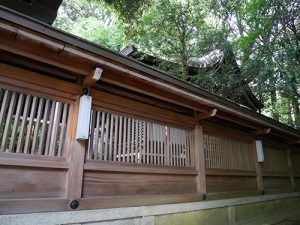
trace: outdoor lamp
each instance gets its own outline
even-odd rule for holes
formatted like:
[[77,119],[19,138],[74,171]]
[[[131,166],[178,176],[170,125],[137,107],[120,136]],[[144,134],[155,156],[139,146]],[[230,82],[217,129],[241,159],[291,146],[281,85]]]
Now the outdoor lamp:
[[92,97],[87,95],[84,95],[80,97],[79,111],[78,118],[76,135],[76,139],[79,140],[84,140],[88,139],[89,133],[90,117],[92,101]]
[[264,158],[263,145],[261,140],[256,140],[256,146],[257,158],[258,162],[264,162]]

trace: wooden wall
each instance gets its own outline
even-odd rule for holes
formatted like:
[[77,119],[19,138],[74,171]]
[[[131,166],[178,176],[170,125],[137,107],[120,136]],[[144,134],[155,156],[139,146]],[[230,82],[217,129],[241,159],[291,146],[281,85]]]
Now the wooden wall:
[[275,192],[292,191],[292,185],[290,177],[290,171],[288,151],[288,145],[268,139],[264,139],[263,141],[265,162],[264,160],[261,167],[262,169],[263,182],[264,188],[266,192]]
[[265,162],[257,163],[254,143],[256,138],[254,134],[245,132],[214,123],[197,122],[194,116],[190,116],[149,105],[105,92],[92,89],[89,94],[93,97],[89,141],[77,141],[75,138],[81,86],[0,63],[0,214],[31,212],[68,210],[70,201],[75,199],[79,201],[79,209],[85,209],[196,201],[220,195],[231,196],[235,194],[242,196],[260,194],[263,190],[273,192],[287,191],[300,186],[299,149],[291,147],[264,138]]

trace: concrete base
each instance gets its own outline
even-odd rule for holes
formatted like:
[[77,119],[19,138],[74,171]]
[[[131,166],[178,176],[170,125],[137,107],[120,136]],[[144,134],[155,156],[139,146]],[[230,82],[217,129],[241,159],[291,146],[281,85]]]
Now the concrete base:
[[300,192],[292,193],[271,195],[250,197],[232,199],[208,201],[189,203],[161,205],[121,208],[60,212],[38,213],[26,214],[4,215],[0,216],[0,225],[31,225],[35,224],[40,225],[51,225],[55,224],[74,225],[264,225],[277,223],[291,218],[295,218],[300,215]]

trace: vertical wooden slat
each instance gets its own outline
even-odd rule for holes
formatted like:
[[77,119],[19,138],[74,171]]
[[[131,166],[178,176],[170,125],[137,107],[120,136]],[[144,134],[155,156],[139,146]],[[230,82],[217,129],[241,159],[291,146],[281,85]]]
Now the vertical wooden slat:
[[61,114],[62,103],[60,102],[56,102],[55,107],[55,112],[53,122],[51,134],[51,138],[50,142],[49,153],[50,156],[54,156],[56,155],[57,137],[57,133],[59,125]]
[[7,90],[5,90],[2,101],[0,113],[0,133],[1,131],[3,126],[2,125],[5,115],[8,105],[9,100],[9,96],[10,92]]
[[[95,159],[98,159],[103,160],[103,156],[105,132],[105,118],[106,114],[103,112],[97,111],[97,113],[96,118],[97,116],[96,125],[96,129],[95,144],[95,148],[96,154]],[[101,120],[101,125],[100,122],[100,118]],[[100,134],[100,139],[99,137]]]
[[135,120],[133,119],[131,119],[131,151],[130,158],[130,162],[134,162],[134,151],[135,153],[134,144],[134,128]]
[[119,162],[121,161],[122,151],[122,139],[123,123],[123,118],[121,115],[119,118],[119,128],[118,133],[119,131],[118,138],[118,156],[117,161]]
[[117,114],[115,117],[115,121],[114,128],[115,126],[114,135],[114,142],[113,147],[114,145],[113,157],[113,161],[115,162],[117,161],[117,157],[118,153],[117,154],[118,140],[118,134],[119,126],[118,128],[119,121],[119,117]]
[[109,138],[108,159],[110,161],[112,161],[113,142],[113,138],[114,122],[114,115],[112,114],[110,114],[110,125],[108,126],[110,131],[109,134]]
[[[39,144],[38,153],[40,156],[43,152],[43,151],[45,140],[46,130],[48,121],[48,117],[50,104],[50,100],[48,98],[45,103],[44,115],[43,115],[41,131]],[[45,149],[44,150],[45,152]]]
[[19,96],[18,101],[16,113],[15,115],[13,127],[12,134],[9,146],[9,149],[13,152],[14,152],[17,133],[19,121],[21,113],[22,106],[23,106],[24,95],[22,92]]
[[49,122],[48,126],[46,142],[45,149],[45,155],[49,155],[50,146],[51,142],[51,138],[53,123],[55,112],[56,103],[57,102],[53,101],[51,103],[51,109],[49,118]]
[[127,122],[127,117],[124,117],[124,121],[123,134],[123,145],[122,158],[122,162],[125,162],[126,161],[127,145],[127,125],[128,127]]
[[27,128],[25,144],[24,149],[24,153],[28,153],[30,140],[31,136],[32,127],[35,113],[36,111],[36,107],[37,97],[33,97],[33,101],[32,102],[30,115],[28,124]]
[[30,153],[33,154],[35,153],[37,140],[38,138],[38,134],[42,112],[44,105],[44,100],[45,99],[41,98],[39,99],[39,103],[37,115],[34,129],[34,133],[32,142],[31,151]]
[[166,137],[165,135],[166,139],[166,148],[165,146],[166,150],[166,165],[170,166],[171,165],[170,161],[171,157],[170,148],[171,150],[170,141],[170,128],[168,125],[166,128]]
[[138,156],[139,152],[138,145],[138,136],[139,138],[138,131],[138,120],[135,120],[134,131],[135,129],[134,140],[134,147],[135,145],[134,152],[134,161],[132,162],[137,163],[138,163]]
[[27,122],[27,117],[29,109],[31,98],[30,94],[29,96],[28,94],[26,97],[25,106],[24,104],[24,109],[22,117],[22,121],[21,123],[19,135],[18,139],[17,148],[16,152],[18,153],[22,153],[23,149],[22,151],[23,143],[23,137],[25,126]]
[[59,143],[58,150],[58,156],[62,156],[63,154],[62,155],[64,145],[64,141],[65,133],[67,125],[67,120],[68,108],[68,104],[65,103],[64,105],[63,112],[62,121],[60,131]]
[[141,125],[142,125],[141,131],[142,137],[142,143],[143,141],[142,146],[143,146],[142,149],[142,159],[141,157],[142,163],[144,163],[145,165],[146,161],[146,132],[145,134],[146,130],[145,127],[146,123],[144,120]]
[[97,111],[94,109],[92,109],[91,112],[90,130],[90,132],[88,145],[87,158],[89,159],[93,159],[97,158],[97,150],[98,149],[94,148],[94,141],[98,139],[95,139],[95,133],[96,117]]
[[146,150],[145,148],[146,154],[145,152],[146,156],[146,163],[149,164],[150,164],[150,159],[149,161],[150,157],[149,159],[150,153],[150,145],[149,140],[150,142],[149,137],[150,134],[148,133],[150,132],[149,129],[149,122],[146,122],[146,135],[145,133],[146,141]]
[[139,136],[138,140],[139,138],[138,142],[138,146],[139,156],[138,163],[141,163],[142,162],[143,154],[142,134],[142,124],[144,124],[140,121],[138,121],[138,131],[139,135],[138,138]]
[[157,163],[157,128],[156,124],[153,123],[153,131],[152,135],[153,134],[152,138],[153,142],[153,153],[154,159],[153,164],[156,165]]
[[127,128],[127,147],[126,158],[126,162],[130,162],[130,156],[129,158],[130,154],[131,150],[130,151],[131,146],[130,142],[131,134],[131,119],[130,117],[126,118],[128,119]]
[[[6,144],[9,136],[9,132],[11,125],[11,121],[13,114],[16,102],[16,94],[17,93],[13,92],[11,98],[8,111],[6,118],[5,129],[4,127],[2,138],[1,147],[2,151],[6,151],[6,147]],[[9,149],[7,149],[8,151],[12,151]]]
[[108,113],[104,113],[106,114],[105,126],[104,145],[104,151],[103,160],[106,161],[108,160],[108,155],[109,151],[108,150],[109,140],[109,136],[110,120],[110,114]]

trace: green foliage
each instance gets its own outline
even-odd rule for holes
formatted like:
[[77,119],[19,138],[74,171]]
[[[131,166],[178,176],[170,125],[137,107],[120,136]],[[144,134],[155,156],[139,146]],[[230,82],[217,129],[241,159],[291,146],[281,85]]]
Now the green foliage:
[[[203,11],[199,3],[191,0],[184,1],[170,0],[164,1],[157,1],[134,26],[127,25],[128,35],[131,39],[141,50],[160,58],[179,64],[181,68],[179,73],[177,72],[183,80],[187,80],[187,60],[197,51],[196,47],[198,43],[199,37],[205,26]],[[174,67],[169,70],[174,71]]]
[[58,16],[53,25],[58,28],[71,33],[80,37],[101,45],[108,48],[116,51],[120,51],[124,47],[126,38],[124,34],[123,27],[117,20],[113,13],[104,5],[97,2],[92,1],[80,0],[72,1],[74,0],[65,0],[62,5],[58,13]]
[[[159,68],[167,71],[185,80],[225,97],[232,97],[230,91],[233,87],[242,92],[244,87],[242,84],[248,84],[257,97],[265,104],[263,113],[292,126],[300,128],[300,115],[299,110],[300,88],[300,4],[298,0],[176,0],[153,0],[149,1],[125,0],[65,0],[59,13],[55,26],[117,51],[124,47],[127,40],[146,53],[167,61],[161,61]],[[218,49],[223,52],[224,56],[222,63],[214,66],[213,69],[202,69],[195,75],[189,77],[187,72],[189,59],[193,57],[200,57]]]

